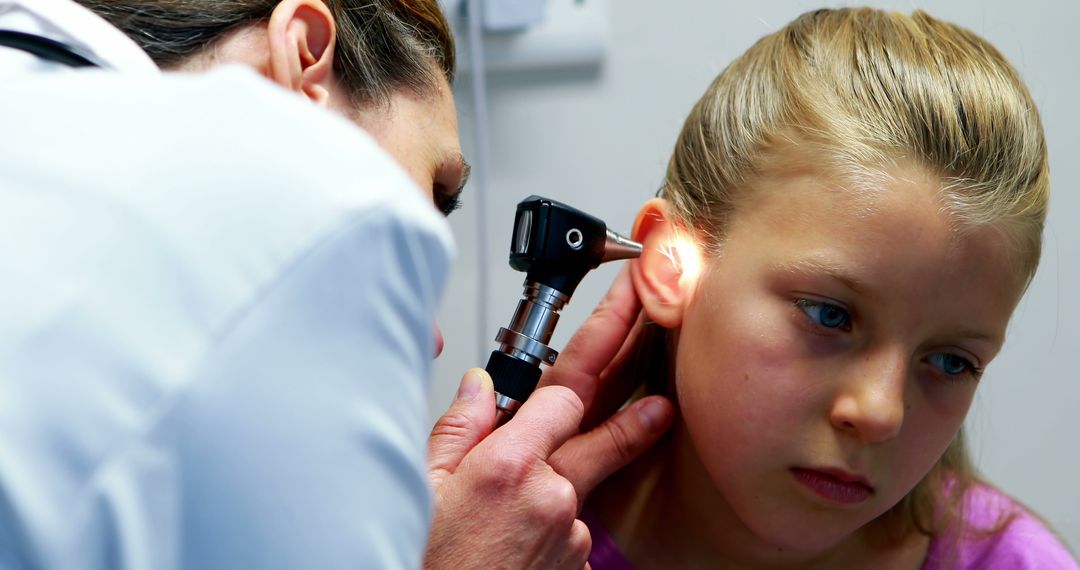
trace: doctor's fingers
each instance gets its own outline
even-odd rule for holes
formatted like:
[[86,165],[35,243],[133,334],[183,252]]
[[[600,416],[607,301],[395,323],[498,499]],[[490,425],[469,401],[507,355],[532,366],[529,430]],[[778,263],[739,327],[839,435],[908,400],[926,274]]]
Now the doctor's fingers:
[[437,488],[446,477],[456,471],[461,461],[477,444],[491,433],[495,426],[495,398],[492,380],[485,370],[478,368],[472,368],[463,377],[456,396],[446,413],[441,416],[434,426],[428,440],[428,459],[429,477],[433,487]]
[[583,521],[575,519],[572,524],[570,534],[566,542],[560,548],[562,555],[556,562],[555,566],[569,570],[590,569],[588,558],[591,552],[592,542],[590,531]]
[[528,563],[503,566],[509,568],[528,568],[532,570],[547,570],[551,569],[574,570],[589,569],[588,560],[592,545],[591,533],[584,522],[572,516],[569,523],[561,522],[557,526],[543,527],[532,527],[525,533],[544,537],[537,551],[527,558]]
[[578,432],[584,411],[584,407],[580,399],[571,389],[560,386],[548,386],[536,390],[524,403],[512,419],[493,433],[480,445],[507,459],[516,458],[524,460],[534,459],[547,464],[547,458]]
[[498,475],[489,471],[474,472],[468,459],[459,471],[447,479],[447,484],[438,492],[435,513],[426,551],[424,569],[429,570],[468,568],[513,568],[545,570],[552,568],[578,570],[585,566],[591,547],[591,536],[585,524],[576,518],[577,513],[574,493],[569,483],[551,470],[537,470],[531,478],[519,486],[499,485]]
[[470,450],[455,469],[435,488],[436,508],[425,561],[425,568],[567,568],[578,570],[585,565],[591,546],[591,538],[585,525],[578,518],[578,495],[573,485],[548,464],[549,455],[577,432],[583,408],[581,402],[571,390],[561,387],[547,387],[535,391],[512,419]]
[[548,464],[549,455],[575,433],[582,414],[582,404],[571,390],[561,387],[548,387],[536,390],[510,421],[493,432],[466,454],[452,474],[448,474],[435,490],[436,507],[426,555],[425,568],[487,568],[491,567],[536,569],[563,568],[578,570],[584,566],[592,545],[587,527],[578,519],[578,495],[573,485]]
[[[605,296],[578,330],[561,353],[555,366],[545,372],[539,385],[561,385],[573,389],[582,400],[588,416],[594,416],[597,395],[609,392],[607,384],[611,381],[611,371],[619,369],[632,352],[640,333],[639,315],[641,311],[641,303],[633,286],[628,267],[624,267],[617,276]],[[625,401],[626,392],[617,402]]]
[[457,471],[448,477],[435,493],[436,500],[433,520],[426,548],[424,568],[430,570],[469,568],[494,568],[537,569],[562,568],[577,570],[583,567],[591,548],[591,538],[587,528],[577,517],[576,497],[572,485],[544,464],[530,464],[525,477],[520,480],[498,465],[487,463],[475,452],[466,457]]
[[550,457],[549,465],[572,484],[577,495],[579,508],[593,489],[606,478],[638,457],[656,443],[670,427],[674,414],[672,403],[662,396],[649,396],[632,404],[596,428],[572,439]]

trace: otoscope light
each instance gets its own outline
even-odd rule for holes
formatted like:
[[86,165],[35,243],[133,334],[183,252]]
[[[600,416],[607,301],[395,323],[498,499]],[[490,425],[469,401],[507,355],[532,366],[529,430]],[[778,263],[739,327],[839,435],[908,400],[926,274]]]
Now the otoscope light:
[[525,255],[528,251],[532,229],[532,219],[533,211],[528,210],[519,210],[515,219],[514,236],[511,249],[511,255]]
[[514,269],[527,272],[527,280],[548,286],[570,297],[585,274],[603,261],[607,242],[606,224],[597,218],[561,203],[537,196],[530,196],[517,205],[514,232],[509,262]]

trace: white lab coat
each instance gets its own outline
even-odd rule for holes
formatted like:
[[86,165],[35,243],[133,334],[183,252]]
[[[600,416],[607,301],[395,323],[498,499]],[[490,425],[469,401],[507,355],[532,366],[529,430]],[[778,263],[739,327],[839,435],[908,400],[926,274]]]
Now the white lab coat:
[[433,318],[452,252],[447,224],[401,169],[358,128],[238,67],[201,74],[160,74],[122,34],[66,0],[33,0],[25,4],[0,1],[0,28],[34,29],[83,46],[111,63],[118,71],[69,70],[0,49],[0,568],[418,568],[431,513],[424,464],[426,393],[433,350]]

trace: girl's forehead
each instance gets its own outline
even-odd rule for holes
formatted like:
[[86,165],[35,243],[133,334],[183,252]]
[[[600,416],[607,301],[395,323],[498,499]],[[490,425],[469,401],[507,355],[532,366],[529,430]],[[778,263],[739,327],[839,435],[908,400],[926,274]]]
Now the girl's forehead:
[[[775,161],[740,192],[727,228],[729,233],[739,225],[753,224],[758,226],[756,231],[772,231],[794,224],[804,226],[810,222],[816,232],[862,240],[874,237],[890,240],[915,232],[929,243],[946,247],[961,247],[973,228],[963,227],[951,210],[948,194],[954,187],[944,177],[913,161],[898,160],[885,165],[841,164],[815,153],[793,153]],[[759,226],[771,226],[766,230]]]
[[821,162],[815,163],[787,158],[774,164],[755,178],[739,193],[732,222],[740,223],[774,223],[785,218],[802,219],[821,210],[827,211],[828,215],[817,221],[842,224],[848,220],[882,216],[886,219],[919,210],[930,217],[943,211],[944,202],[940,196],[943,181],[929,175],[925,170],[912,166],[881,168],[859,167],[840,168],[827,166]]
[[740,251],[765,263],[780,263],[801,268],[828,267],[840,269],[854,281],[879,284],[878,288],[902,292],[939,291],[929,284],[962,284],[987,290],[987,296],[1012,307],[1023,289],[1024,278],[1016,268],[1012,243],[1000,227],[961,228],[946,206],[942,194],[944,181],[917,168],[898,169],[853,182],[851,176],[837,176],[812,167],[759,178],[751,195],[736,210],[728,225],[725,255]]

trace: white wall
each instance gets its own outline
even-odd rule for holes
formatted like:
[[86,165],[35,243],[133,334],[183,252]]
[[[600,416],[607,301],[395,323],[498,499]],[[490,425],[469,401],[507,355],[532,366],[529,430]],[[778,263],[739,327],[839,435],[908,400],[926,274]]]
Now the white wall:
[[[520,295],[523,276],[505,265],[514,208],[518,200],[534,192],[564,201],[605,219],[614,230],[627,231],[638,208],[659,186],[671,147],[686,113],[714,76],[758,38],[820,4],[802,1],[732,2],[697,0],[614,0],[610,1],[610,54],[601,70],[492,76],[490,103],[493,168],[491,172],[491,241],[484,250],[492,265],[487,338],[506,325]],[[1080,18],[1080,3],[1070,0],[1040,2],[1007,0],[923,0],[912,2],[869,2],[873,6],[908,11],[919,7],[938,17],[964,25],[994,43],[1022,73],[1041,111],[1050,148],[1054,192],[1043,261],[1035,280],[1015,316],[1006,347],[984,377],[969,422],[978,463],[986,475],[1045,516],[1075,550],[1080,550],[1080,367],[1080,159],[1080,58],[1076,28]],[[475,213],[466,190],[463,210],[451,217],[461,251],[440,318],[447,340],[446,351],[437,363],[431,418],[446,408],[463,370],[485,363],[478,358],[495,346],[476,347]],[[617,267],[600,267],[586,278],[563,315],[552,345],[559,350],[605,290]],[[471,154],[471,115],[467,76],[456,86],[465,152]]]

